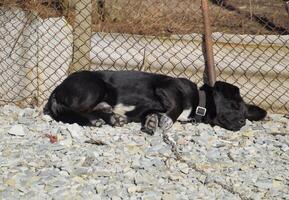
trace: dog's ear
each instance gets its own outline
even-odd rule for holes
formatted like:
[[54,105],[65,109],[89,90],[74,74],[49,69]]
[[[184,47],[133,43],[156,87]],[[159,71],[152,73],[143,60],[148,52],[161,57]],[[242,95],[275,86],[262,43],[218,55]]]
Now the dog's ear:
[[233,85],[232,84],[220,81],[217,81],[214,86],[214,92],[216,93],[223,94],[221,95],[228,99],[231,99],[239,101],[241,100],[240,91],[238,87]]
[[251,121],[258,121],[264,119],[266,117],[267,113],[265,110],[255,105],[246,104],[246,109],[247,107],[246,114],[246,119],[247,119]]

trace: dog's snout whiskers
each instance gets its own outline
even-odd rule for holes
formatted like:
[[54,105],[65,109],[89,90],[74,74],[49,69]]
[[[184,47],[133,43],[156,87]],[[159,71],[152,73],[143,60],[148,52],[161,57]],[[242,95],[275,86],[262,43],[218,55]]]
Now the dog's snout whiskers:
[[247,122],[243,119],[242,119],[238,121],[239,123],[239,124],[243,125]]

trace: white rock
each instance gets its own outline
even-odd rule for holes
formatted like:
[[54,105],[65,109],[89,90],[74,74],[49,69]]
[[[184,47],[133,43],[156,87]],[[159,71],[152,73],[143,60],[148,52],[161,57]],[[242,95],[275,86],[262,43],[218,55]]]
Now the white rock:
[[140,186],[136,186],[135,185],[128,187],[127,190],[129,193],[142,192],[142,188]]
[[256,186],[259,188],[264,189],[268,189],[272,188],[273,184],[272,186],[272,181],[270,180],[259,180],[255,183],[255,187]]
[[[178,151],[186,162],[177,161],[173,155],[170,144],[165,144],[160,133],[150,136],[146,134],[139,134],[140,124],[130,123],[123,127],[113,127],[106,125],[100,128],[90,127],[82,127],[75,124],[70,125],[54,121],[50,122],[50,117],[44,115],[37,117],[40,112],[35,109],[22,109],[6,105],[5,109],[0,107],[0,166],[0,180],[4,180],[5,184],[0,185],[0,192],[5,199],[32,199],[47,199],[51,198],[60,199],[73,196],[77,199],[148,199],[204,199],[238,199],[238,196],[223,189],[217,183],[223,184],[234,189],[245,197],[259,199],[263,197],[265,192],[268,199],[288,199],[289,189],[286,184],[288,173],[287,153],[289,148],[288,132],[289,119],[283,118],[268,121],[248,123],[243,130],[236,132],[228,131],[217,126],[213,128],[205,124],[192,125],[188,124],[182,125],[184,129],[174,127],[167,134],[177,142]],[[97,145],[80,143],[91,138],[103,141],[108,145]],[[56,143],[51,144],[48,139],[42,136],[46,134],[56,135],[58,139]],[[201,173],[191,168],[189,163],[194,163]],[[29,127],[20,123],[21,121],[27,123]],[[25,137],[17,137],[13,135],[19,135]],[[217,184],[211,184],[214,180]],[[272,132],[275,128],[277,132]]]
[[23,136],[27,135],[26,134],[26,132],[23,126],[24,125],[18,124],[13,126],[12,126],[10,130],[8,132],[10,135]]
[[47,115],[43,115],[42,118],[44,121],[49,122],[54,120],[50,117],[52,116]]
[[66,139],[59,141],[59,145],[60,144],[64,146],[68,147],[72,145],[72,140],[70,136],[69,135]]
[[189,168],[187,164],[185,163],[179,163],[178,166],[179,170],[184,173],[187,174],[189,173]]
[[83,128],[77,124],[73,123],[75,124],[69,124],[66,126],[70,133],[72,138],[76,140],[78,142],[82,143],[87,139],[84,134],[83,132]]

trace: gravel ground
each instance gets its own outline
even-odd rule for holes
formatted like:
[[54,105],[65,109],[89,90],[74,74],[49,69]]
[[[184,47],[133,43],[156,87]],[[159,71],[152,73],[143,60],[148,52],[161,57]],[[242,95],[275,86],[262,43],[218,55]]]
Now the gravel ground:
[[262,122],[249,123],[238,132],[233,132],[217,127],[213,128],[204,124],[193,125],[176,123],[166,134],[159,132],[152,136],[140,132],[140,125],[136,123],[131,123],[124,126],[115,128],[105,125],[101,128],[85,127],[54,122],[49,116],[43,116],[39,110],[27,108],[23,109],[8,105],[0,108],[0,199],[91,199],[143,199],[150,200],[161,199],[165,200],[190,199],[289,199],[289,119],[282,115],[271,114]]

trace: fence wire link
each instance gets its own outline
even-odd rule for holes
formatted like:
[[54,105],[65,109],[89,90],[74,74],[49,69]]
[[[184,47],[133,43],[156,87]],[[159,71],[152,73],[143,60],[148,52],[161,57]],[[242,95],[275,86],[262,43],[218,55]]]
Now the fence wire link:
[[[22,106],[38,106],[44,103],[53,89],[71,72],[83,69],[98,70],[102,69],[117,70],[139,70],[166,74],[178,77],[187,77],[201,86],[204,68],[204,59],[202,49],[202,42],[203,24],[200,0],[58,0],[1,0],[0,5],[0,105],[12,103]],[[240,87],[241,91],[247,102],[253,102],[273,112],[284,113],[289,113],[289,28],[288,5],[287,1],[269,0],[250,1],[227,0],[209,0],[213,35],[215,64],[218,75],[217,79],[226,81],[235,84]]]

